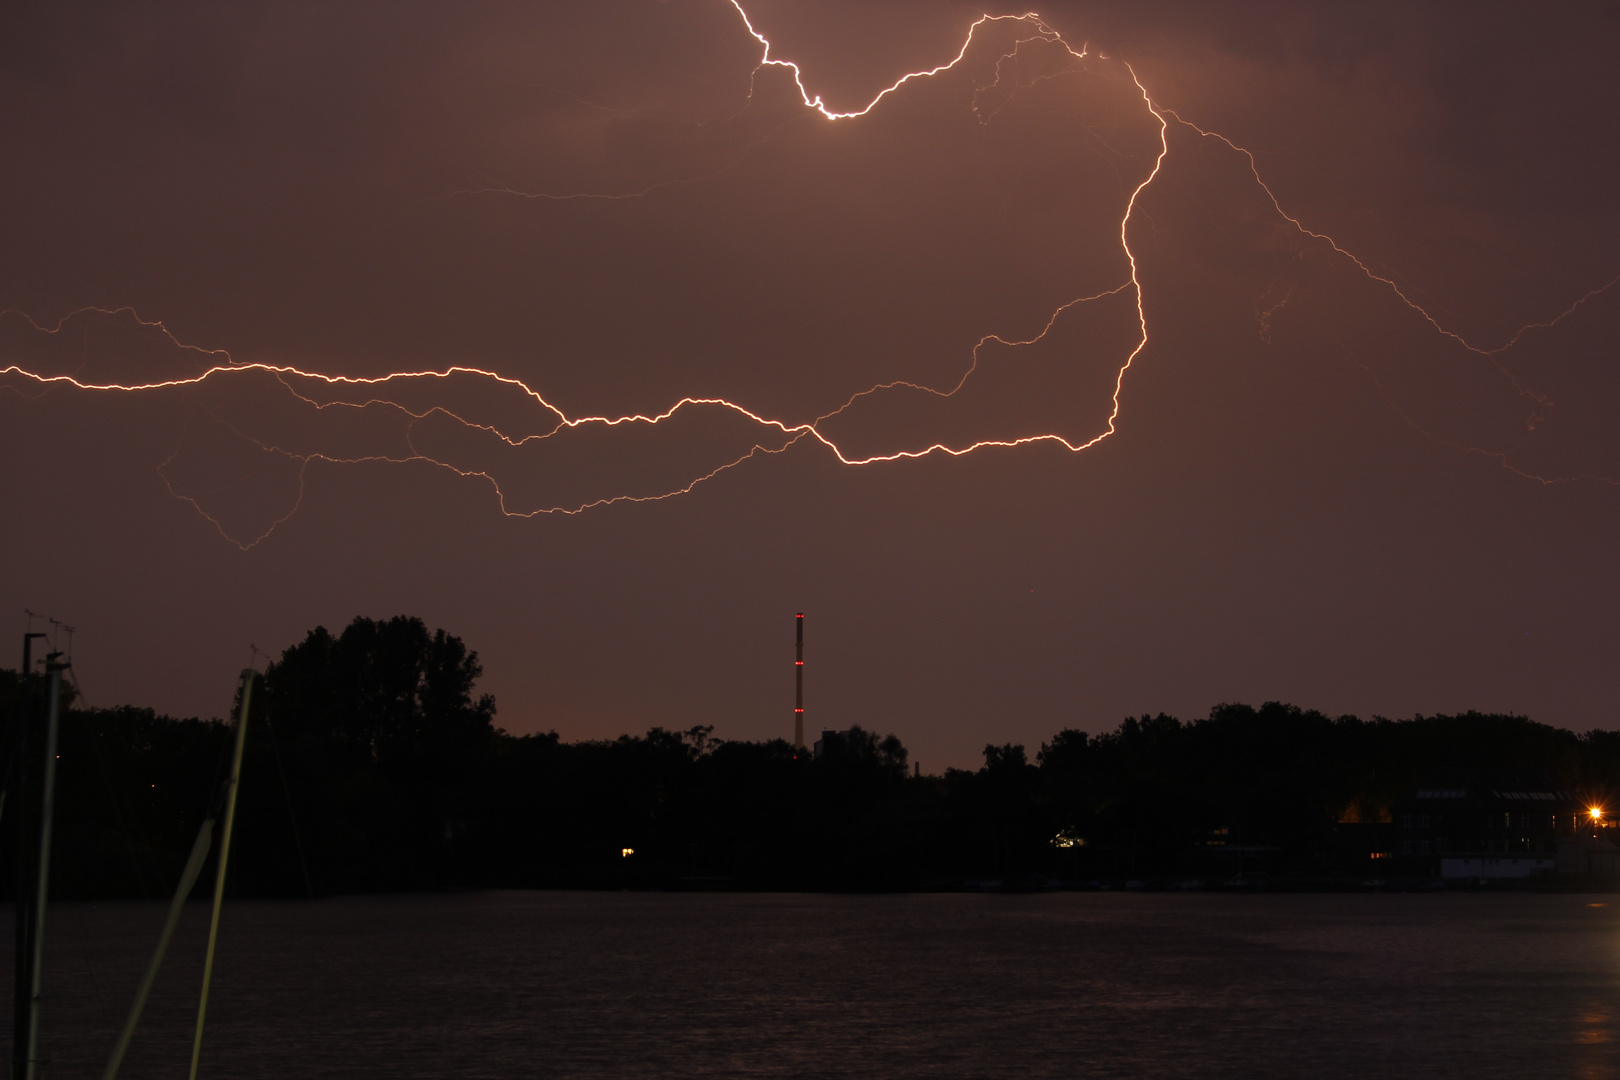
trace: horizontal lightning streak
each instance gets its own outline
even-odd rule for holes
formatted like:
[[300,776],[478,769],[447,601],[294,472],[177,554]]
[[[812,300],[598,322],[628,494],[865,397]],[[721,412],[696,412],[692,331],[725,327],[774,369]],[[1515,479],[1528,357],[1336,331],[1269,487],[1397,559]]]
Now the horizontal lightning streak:
[[[574,505],[521,510],[510,507],[498,481],[485,470],[464,469],[417,451],[406,435],[412,454],[341,457],[318,453],[300,454],[231,430],[263,451],[300,462],[298,498],[293,509],[247,543],[233,537],[195,498],[176,492],[166,475],[174,454],[158,468],[173,495],[192,504],[227,540],[247,551],[295,514],[302,502],[305,472],[314,460],[338,464],[423,462],[490,483],[503,516],[528,518],[544,514],[574,514],[622,502],[651,502],[689,493],[698,485],[761,454],[779,454],[807,437],[823,445],[844,465],[864,465],[925,457],[939,452],[958,457],[988,447],[1014,447],[1037,442],[1054,442],[1073,452],[1085,451],[1117,433],[1125,376],[1149,344],[1149,328],[1137,257],[1130,244],[1130,226],[1142,195],[1159,176],[1169,153],[1169,120],[1220,141],[1246,159],[1250,173],[1278,215],[1305,236],[1324,243],[1426,320],[1433,330],[1472,353],[1491,359],[1519,392],[1545,406],[1547,400],[1523,388],[1499,360],[1531,330],[1553,327],[1587,302],[1620,282],[1620,277],[1594,289],[1549,321],[1527,324],[1500,347],[1481,348],[1439,322],[1389,277],[1381,275],[1327,234],[1312,230],[1287,211],[1261,176],[1253,152],[1156,105],[1132,67],[1122,62],[1158,130],[1158,147],[1150,171],[1132,188],[1119,224],[1119,243],[1127,264],[1127,279],[1117,287],[1057,306],[1038,333],[1020,340],[987,333],[972,347],[970,364],[955,385],[943,390],[904,380],[880,383],[854,394],[836,409],[810,421],[796,423],[764,415],[725,398],[686,396],[661,412],[571,417],[523,380],[467,364],[370,376],[332,375],[287,364],[237,361],[226,349],[200,347],[181,340],[161,321],[144,319],[132,308],[82,307],[48,326],[19,311],[0,312],[21,317],[40,333],[59,334],[72,319],[92,313],[132,318],[140,327],[158,331],[177,348],[214,362],[198,373],[178,378],[130,383],[85,381],[70,375],[42,375],[14,364],[0,369],[0,375],[16,376],[46,389],[59,385],[89,392],[148,392],[196,386],[210,380],[256,372],[275,377],[292,396],[318,410],[341,406],[360,410],[375,405],[395,408],[416,422],[436,413],[516,447],[582,426],[658,425],[691,407],[726,410],[780,436],[780,443],[756,443],[750,450],[681,486],[659,494],[610,496]],[[948,399],[961,391],[978,368],[981,349],[992,342],[1008,347],[1032,346],[1047,337],[1064,313],[1077,306],[1127,292],[1132,293],[1139,337],[1115,371],[1110,412],[1101,432],[1077,442],[1054,432],[956,445],[935,442],[924,448],[861,456],[849,453],[823,431],[822,425],[867,397],[885,390],[908,388]],[[546,432],[513,437],[494,425],[475,422],[441,405],[415,411],[383,396],[361,402],[321,401],[294,388],[298,379],[335,388],[382,387],[408,380],[447,380],[460,375],[515,389],[554,417],[556,425]],[[751,77],[768,66],[789,71],[804,106],[831,122],[862,118],[906,84],[950,71],[965,59],[981,27],[1000,22],[1029,29],[995,64],[995,83],[977,88],[979,93],[999,84],[1003,64],[1024,44],[1039,41],[1060,46],[1074,62],[1088,58],[1087,49],[1075,49],[1037,14],[980,16],[970,24],[958,53],[945,63],[901,76],[857,110],[837,111],[808,89],[798,63],[772,56],[773,44],[757,28],[739,0],[730,0],[746,31],[763,49]],[[670,184],[702,181],[710,177],[663,181],[631,194],[532,195],[503,188],[482,191],[536,198],[636,198]],[[1263,315],[1262,324],[1285,301],[1286,296]]]

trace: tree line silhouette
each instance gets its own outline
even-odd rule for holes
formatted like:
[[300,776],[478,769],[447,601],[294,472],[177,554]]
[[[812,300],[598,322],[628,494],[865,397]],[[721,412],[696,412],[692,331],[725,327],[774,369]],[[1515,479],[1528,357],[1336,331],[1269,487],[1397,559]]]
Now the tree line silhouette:
[[[250,719],[230,882],[236,895],[285,896],[449,888],[528,887],[900,890],[996,883],[1006,887],[1229,872],[1233,863],[1208,841],[1216,835],[1233,850],[1265,850],[1271,870],[1318,882],[1359,873],[1353,836],[1442,764],[1534,770],[1598,802],[1620,787],[1620,732],[1579,734],[1517,716],[1473,713],[1396,720],[1335,717],[1279,703],[1218,705],[1206,718],[1186,723],[1164,714],[1129,718],[1107,733],[1060,730],[1031,756],[1021,744],[988,745],[981,768],[914,776],[901,740],[856,727],[826,738],[819,757],[796,751],[787,741],[718,740],[709,726],[568,743],[554,733],[514,736],[495,727],[495,700],[476,693],[479,659],[458,638],[403,616],[384,621],[358,618],[337,637],[318,627],[268,667]],[[67,709],[61,726],[53,894],[66,898],[167,896],[226,770],[232,729],[223,721],[173,718],[128,706]],[[41,677],[0,670],[0,728],[9,738],[38,699]],[[0,873],[11,874],[12,858],[0,852]]]

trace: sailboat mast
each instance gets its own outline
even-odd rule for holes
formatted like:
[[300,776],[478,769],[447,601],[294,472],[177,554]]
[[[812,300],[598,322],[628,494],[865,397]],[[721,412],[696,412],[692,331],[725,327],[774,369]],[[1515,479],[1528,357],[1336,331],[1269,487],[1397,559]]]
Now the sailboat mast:
[[24,633],[22,672],[22,697],[9,770],[12,789],[8,799],[13,805],[16,892],[15,899],[13,1050],[11,1076],[20,1078],[25,1075],[32,1054],[28,1039],[33,957],[32,938],[34,923],[32,912],[35,840],[31,825],[33,820],[29,761],[32,733],[39,720],[31,675],[33,640],[47,636],[39,632]]
[[42,962],[46,906],[48,892],[51,854],[62,672],[69,665],[58,660],[60,653],[52,651],[47,658],[47,674],[49,685],[49,701],[45,737],[38,866],[34,902],[30,965],[31,971],[28,1005],[29,1009],[25,1068],[21,1080],[34,1080],[37,1071],[43,967]]
[[203,1032],[231,841],[252,687],[256,672],[251,669],[243,670],[240,707],[230,774],[216,875],[212,912],[189,1076],[191,1080],[196,1080],[199,1066]]

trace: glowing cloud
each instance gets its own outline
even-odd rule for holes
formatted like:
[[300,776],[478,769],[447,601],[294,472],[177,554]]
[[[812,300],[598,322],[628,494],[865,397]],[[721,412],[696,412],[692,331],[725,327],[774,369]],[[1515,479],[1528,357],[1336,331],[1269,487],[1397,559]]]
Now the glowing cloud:
[[[297,468],[298,494],[289,511],[248,535],[225,527],[199,496],[178,491],[169,477],[173,456],[159,467],[172,494],[190,503],[230,541],[245,550],[260,542],[296,512],[302,500],[304,476],[310,463],[420,462],[490,484],[501,514],[511,517],[578,513],[618,503],[655,501],[681,495],[743,462],[803,443],[817,443],[844,465],[864,466],[941,454],[959,456],[987,448],[1049,443],[1078,454],[1117,433],[1127,375],[1150,343],[1150,325],[1131,230],[1142,197],[1160,176],[1170,152],[1172,124],[1221,143],[1240,156],[1277,215],[1306,240],[1326,246],[1427,321],[1435,334],[1495,363],[1517,392],[1543,406],[1546,400],[1520,385],[1499,359],[1531,330],[1551,328],[1620,278],[1592,290],[1550,320],[1528,324],[1499,346],[1484,348],[1445,326],[1389,277],[1377,273],[1332,237],[1310,228],[1288,212],[1265,182],[1252,152],[1157,105],[1133,69],[1121,60],[1093,56],[1084,45],[1076,49],[1037,14],[979,16],[969,27],[957,53],[942,64],[901,75],[858,110],[835,111],[810,87],[799,63],[774,56],[775,45],[757,28],[740,1],[730,0],[744,29],[761,49],[753,75],[775,68],[789,74],[804,106],[829,122],[860,122],[908,84],[935,77],[964,63],[982,32],[995,26],[1012,32],[1012,47],[995,61],[993,82],[977,87],[975,99],[999,85],[1007,62],[1032,43],[1062,51],[1063,66],[1049,78],[1081,70],[1088,62],[1119,64],[1138,94],[1144,117],[1157,131],[1157,148],[1149,168],[1132,184],[1116,229],[1125,274],[1117,286],[1059,304],[1036,333],[1021,337],[987,332],[976,342],[959,380],[943,388],[905,380],[880,382],[851,395],[835,409],[810,419],[783,419],[722,397],[683,396],[656,412],[573,416],[525,381],[488,368],[460,364],[362,377],[329,373],[294,365],[240,360],[224,349],[204,347],[180,339],[161,321],[144,319],[129,307],[84,307],[50,323],[10,310],[0,317],[23,321],[32,332],[55,336],[77,320],[95,317],[126,319],[204,366],[190,375],[125,382],[46,373],[16,363],[0,370],[12,390],[23,394],[59,388],[88,393],[156,394],[231,380],[272,380],[303,406],[315,411],[380,409],[395,412],[405,422],[405,447],[391,452],[343,454],[282,445],[231,430],[264,452],[285,460]],[[904,390],[945,399],[959,394],[980,369],[981,353],[988,345],[1025,349],[1044,341],[1069,311],[1112,298],[1128,299],[1135,314],[1134,342],[1114,362],[1111,399],[1104,424],[1084,438],[1047,431],[1011,437],[944,439],[883,453],[860,453],[832,434],[834,419],[878,394]],[[721,463],[654,490],[623,491],[598,497],[517,503],[488,467],[470,467],[419,447],[418,424],[441,421],[507,448],[533,447],[571,431],[656,428],[696,414],[723,419],[749,431]],[[516,425],[481,419],[435,392],[470,381],[515,398],[539,418]],[[1261,335],[1269,334],[1270,319],[1288,300],[1274,297],[1261,314]],[[547,198],[632,196],[539,196]]]

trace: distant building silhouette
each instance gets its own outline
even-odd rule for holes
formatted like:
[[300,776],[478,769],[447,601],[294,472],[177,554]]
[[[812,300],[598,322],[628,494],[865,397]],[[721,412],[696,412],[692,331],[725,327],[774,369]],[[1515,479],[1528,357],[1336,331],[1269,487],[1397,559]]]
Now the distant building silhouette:
[[833,740],[840,738],[846,733],[831,729],[823,729],[821,737],[816,740],[813,745],[812,755],[814,760],[820,760],[829,750]]
[[1402,876],[1425,876],[1456,880],[1520,879],[1559,872],[1560,854],[1582,838],[1590,812],[1575,796],[1541,773],[1445,768],[1432,773],[1412,794],[1393,805],[1393,834],[1392,871]]

